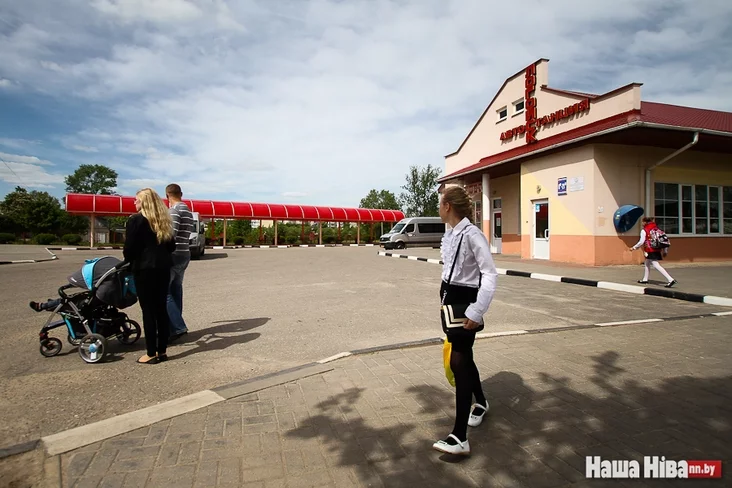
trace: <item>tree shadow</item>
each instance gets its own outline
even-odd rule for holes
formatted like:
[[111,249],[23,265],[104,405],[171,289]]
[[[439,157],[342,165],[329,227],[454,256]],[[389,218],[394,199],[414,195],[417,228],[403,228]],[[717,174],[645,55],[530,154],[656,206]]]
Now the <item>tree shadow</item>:
[[409,486],[426,483],[430,486],[532,487],[589,486],[606,486],[603,481],[586,479],[586,456],[599,456],[605,460],[637,460],[640,465],[640,480],[604,480],[607,486],[693,486],[692,480],[663,480],[643,479],[644,456],[664,456],[670,460],[693,459],[729,461],[732,457],[732,376],[716,377],[680,376],[658,380],[641,372],[626,381],[617,377],[632,366],[623,367],[618,352],[607,351],[592,358],[594,373],[588,378],[574,376],[570,378],[539,372],[528,382],[512,371],[501,371],[482,381],[491,411],[478,428],[468,428],[472,456],[460,459],[431,450],[431,444],[451,431],[454,420],[454,391],[447,384],[423,383],[407,387],[392,385],[376,396],[366,388],[353,388],[316,405],[308,418],[286,433],[286,437],[317,438],[330,457],[330,465],[351,469],[360,483],[390,486]]

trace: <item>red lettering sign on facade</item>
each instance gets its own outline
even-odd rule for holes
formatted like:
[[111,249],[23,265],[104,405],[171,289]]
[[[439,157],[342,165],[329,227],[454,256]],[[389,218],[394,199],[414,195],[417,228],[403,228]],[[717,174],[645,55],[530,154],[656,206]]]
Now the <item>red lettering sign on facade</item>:
[[536,134],[539,127],[562,120],[589,110],[590,106],[590,99],[588,98],[548,115],[543,116],[539,118],[537,115],[537,103],[535,95],[536,83],[536,64],[526,67],[525,74],[525,94],[524,98],[525,124],[519,126],[501,133],[500,140],[505,140],[513,138],[520,134],[526,134],[526,144],[536,143]]

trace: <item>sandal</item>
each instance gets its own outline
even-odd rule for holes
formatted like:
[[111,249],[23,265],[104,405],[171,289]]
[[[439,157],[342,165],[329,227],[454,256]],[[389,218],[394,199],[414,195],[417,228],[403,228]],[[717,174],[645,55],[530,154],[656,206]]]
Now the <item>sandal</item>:
[[155,357],[157,358],[159,362],[163,362],[168,360],[168,357],[167,352],[166,354],[158,355]]
[[[136,362],[140,364],[158,364],[159,360],[157,356],[153,357],[152,357],[145,355],[141,357],[136,361]],[[143,358],[147,358],[147,360],[143,360]]]
[[[476,403],[473,405],[471,413],[469,417],[468,425],[472,427],[476,427],[481,424],[485,415],[488,411],[489,408],[487,400],[485,405],[483,405]],[[482,410],[483,413],[477,414],[478,409]]]

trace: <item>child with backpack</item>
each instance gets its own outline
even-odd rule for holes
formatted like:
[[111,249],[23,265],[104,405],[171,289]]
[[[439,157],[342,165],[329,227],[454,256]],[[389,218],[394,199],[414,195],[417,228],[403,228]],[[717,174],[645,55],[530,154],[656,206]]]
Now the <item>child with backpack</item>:
[[647,285],[651,266],[660,272],[668,282],[665,287],[669,288],[673,286],[677,283],[660,264],[659,261],[663,259],[663,255],[667,253],[667,249],[670,245],[669,239],[663,230],[659,229],[652,217],[644,217],[642,220],[643,227],[640,236],[640,240],[629,250],[633,251],[643,246],[645,258],[645,270],[643,279],[637,282]]

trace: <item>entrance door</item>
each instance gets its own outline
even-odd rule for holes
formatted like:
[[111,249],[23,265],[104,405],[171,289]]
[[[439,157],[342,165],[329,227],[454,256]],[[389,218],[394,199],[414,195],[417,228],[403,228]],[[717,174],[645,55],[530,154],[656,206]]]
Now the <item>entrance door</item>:
[[533,251],[532,255],[533,259],[544,259],[548,260],[550,255],[550,245],[549,215],[548,211],[549,207],[548,200],[536,200],[532,202],[534,207],[533,236]]
[[502,203],[500,198],[493,200],[492,207],[492,217],[491,222],[492,230],[492,234],[490,242],[491,253],[498,254],[502,253]]

